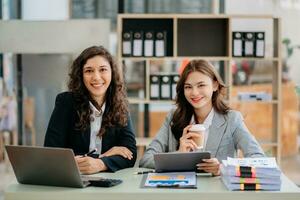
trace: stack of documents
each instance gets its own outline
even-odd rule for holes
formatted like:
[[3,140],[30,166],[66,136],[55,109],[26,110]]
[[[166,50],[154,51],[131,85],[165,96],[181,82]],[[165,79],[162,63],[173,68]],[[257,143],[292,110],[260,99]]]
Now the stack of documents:
[[174,172],[170,173],[151,173],[147,174],[146,181],[145,179],[144,187],[160,187],[189,188],[197,188],[196,181],[196,173],[194,172]]
[[230,190],[280,190],[281,186],[281,172],[278,166],[274,157],[270,158],[232,158],[228,157],[227,160],[222,160],[221,170],[221,174],[222,180],[226,187]]

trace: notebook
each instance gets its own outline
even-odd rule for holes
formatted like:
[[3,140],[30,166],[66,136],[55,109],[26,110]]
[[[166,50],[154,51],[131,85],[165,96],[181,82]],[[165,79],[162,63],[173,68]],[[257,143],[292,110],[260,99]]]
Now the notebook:
[[81,188],[85,187],[90,184],[87,176],[83,177],[80,173],[79,169],[76,162],[74,158],[74,154],[72,149],[58,148],[43,147],[39,147],[19,146],[8,145],[5,146],[8,156],[13,168],[16,177],[18,182],[22,184],[31,184],[38,185],[57,186],[70,187]]

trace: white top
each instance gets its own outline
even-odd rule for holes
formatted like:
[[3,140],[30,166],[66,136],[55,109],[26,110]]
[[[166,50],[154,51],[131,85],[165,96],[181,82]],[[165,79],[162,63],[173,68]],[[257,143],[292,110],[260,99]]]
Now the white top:
[[[212,108],[210,112],[204,121],[203,124],[205,128],[204,135],[204,139],[203,150],[205,150],[206,145],[209,132],[209,128],[212,123],[212,122],[214,115],[214,108]],[[190,125],[191,124],[196,124],[195,118],[194,114],[191,119]]]
[[102,144],[102,137],[97,136],[101,127],[102,122],[102,118],[105,108],[105,102],[102,106],[100,112],[90,101],[90,107],[92,111],[92,113],[90,117],[91,118],[90,123],[91,132],[90,133],[90,140],[89,151],[91,151],[96,148],[97,148],[97,151],[94,153],[101,154]]

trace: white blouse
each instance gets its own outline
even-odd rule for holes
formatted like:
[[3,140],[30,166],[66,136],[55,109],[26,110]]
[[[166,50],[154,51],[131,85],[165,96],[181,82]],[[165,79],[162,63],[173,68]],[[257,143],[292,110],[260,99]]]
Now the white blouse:
[[91,151],[96,148],[97,148],[97,151],[95,153],[100,155],[101,154],[102,146],[102,137],[97,136],[101,127],[103,114],[105,109],[105,102],[101,108],[101,110],[98,110],[90,101],[90,107],[92,111],[92,113],[90,117],[91,118],[90,123],[90,140],[89,151]]

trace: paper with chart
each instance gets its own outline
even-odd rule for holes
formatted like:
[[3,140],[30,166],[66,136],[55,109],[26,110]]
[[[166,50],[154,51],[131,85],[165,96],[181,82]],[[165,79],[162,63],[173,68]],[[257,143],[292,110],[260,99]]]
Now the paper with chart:
[[171,186],[178,187],[196,187],[196,173],[194,172],[173,172],[171,173],[149,173],[145,182],[145,186],[148,187],[161,187],[168,186],[173,187]]

